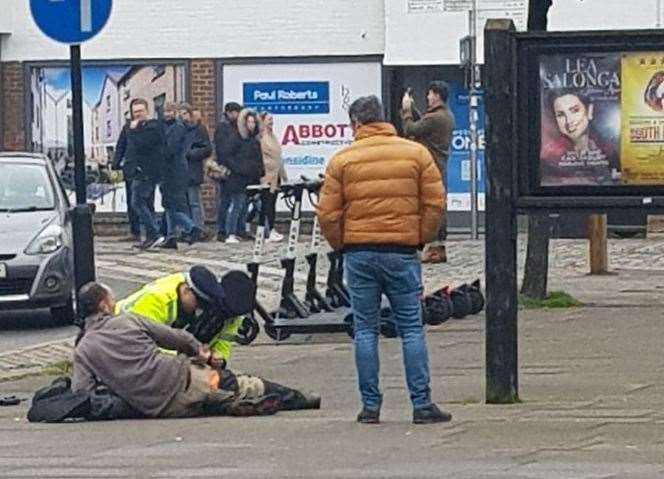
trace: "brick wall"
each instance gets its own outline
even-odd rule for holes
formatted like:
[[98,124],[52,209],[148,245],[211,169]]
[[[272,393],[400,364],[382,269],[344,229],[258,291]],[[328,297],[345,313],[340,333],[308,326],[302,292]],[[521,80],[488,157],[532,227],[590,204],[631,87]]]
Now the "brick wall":
[[[216,125],[216,75],[215,62],[210,59],[197,59],[191,61],[190,70],[191,100],[193,105],[203,113],[203,120],[209,132],[212,139]],[[216,217],[216,186],[214,182],[206,178],[206,181],[202,188],[203,205],[205,210],[207,221],[215,221]]]
[[2,115],[2,120],[0,123],[3,127],[1,144],[5,150],[25,150],[25,136],[24,121],[25,117],[24,96],[24,84],[23,69],[21,63],[17,62],[3,62],[0,70],[2,90],[0,93],[0,115]]

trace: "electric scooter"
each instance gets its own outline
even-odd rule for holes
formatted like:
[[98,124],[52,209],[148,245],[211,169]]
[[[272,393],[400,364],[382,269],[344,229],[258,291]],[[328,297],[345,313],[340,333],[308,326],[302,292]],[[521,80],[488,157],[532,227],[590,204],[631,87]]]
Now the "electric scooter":
[[[328,301],[326,297],[319,292],[316,285],[317,279],[317,268],[318,250],[320,246],[320,227],[317,214],[315,215],[312,230],[310,246],[310,251],[305,257],[309,265],[305,297],[305,304],[311,313],[318,313],[323,311],[331,312],[335,309]],[[311,203],[315,208],[317,205],[317,201],[322,183],[321,181],[315,182],[310,181],[307,177],[301,175],[301,179],[306,182],[305,188],[308,194]]]

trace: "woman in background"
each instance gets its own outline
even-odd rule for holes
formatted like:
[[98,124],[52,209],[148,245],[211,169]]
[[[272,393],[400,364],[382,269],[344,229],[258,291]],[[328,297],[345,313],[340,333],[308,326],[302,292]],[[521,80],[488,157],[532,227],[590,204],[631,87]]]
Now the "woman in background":
[[265,173],[261,180],[261,184],[270,186],[270,196],[267,205],[263,205],[266,211],[268,232],[266,230],[267,241],[274,242],[278,242],[283,240],[283,236],[273,229],[274,227],[276,215],[276,204],[279,187],[282,181],[287,181],[286,174],[283,163],[281,145],[273,130],[274,122],[273,115],[267,112],[260,113],[261,126],[260,141],[263,158],[263,162]]
[[246,186],[257,184],[265,173],[262,160],[261,145],[258,140],[258,120],[256,112],[248,109],[243,109],[240,113],[238,119],[238,130],[241,138],[237,154],[228,159],[228,167],[231,173],[226,182],[227,191],[230,197],[230,204],[226,220],[226,232],[228,236],[224,242],[229,243],[239,243],[238,236],[246,232],[240,230],[240,225],[244,225],[247,214],[247,203]]

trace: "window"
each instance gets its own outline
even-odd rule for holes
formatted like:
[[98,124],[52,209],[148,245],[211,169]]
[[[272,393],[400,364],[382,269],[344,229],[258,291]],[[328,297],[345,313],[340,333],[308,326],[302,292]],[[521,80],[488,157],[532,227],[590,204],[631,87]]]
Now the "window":
[[33,208],[42,209],[53,209],[55,205],[55,200],[51,182],[46,169],[42,166],[10,163],[0,164],[0,210]]
[[130,99],[131,95],[131,91],[130,89],[126,89],[123,96],[123,100],[126,101]]
[[72,109],[72,101],[71,99],[67,99],[67,101],[66,105],[67,109]]
[[96,126],[95,129],[95,141],[99,141],[100,137],[99,126]]
[[106,138],[112,138],[112,124],[111,120],[107,120],[106,123]]
[[110,95],[107,95],[106,98],[106,103],[107,109],[109,109],[110,111],[111,103],[111,99]]
[[154,74],[152,80],[153,82],[157,79],[165,74],[166,69],[165,65],[158,65],[153,67],[153,70]]
[[166,95],[165,93],[153,98],[154,111],[157,118],[162,118],[163,114],[163,109],[166,102]]

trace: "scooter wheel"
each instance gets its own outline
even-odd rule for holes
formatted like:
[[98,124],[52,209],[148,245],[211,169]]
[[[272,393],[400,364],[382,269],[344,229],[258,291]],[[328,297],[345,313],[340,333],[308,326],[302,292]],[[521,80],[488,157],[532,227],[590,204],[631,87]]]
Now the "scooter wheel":
[[282,341],[288,339],[290,336],[290,332],[284,331],[286,330],[279,329],[272,325],[264,324],[264,330],[268,337],[276,341]]
[[243,318],[242,324],[240,328],[236,342],[241,345],[247,345],[253,342],[256,338],[260,330],[259,325],[255,318],[252,316],[247,316]]

